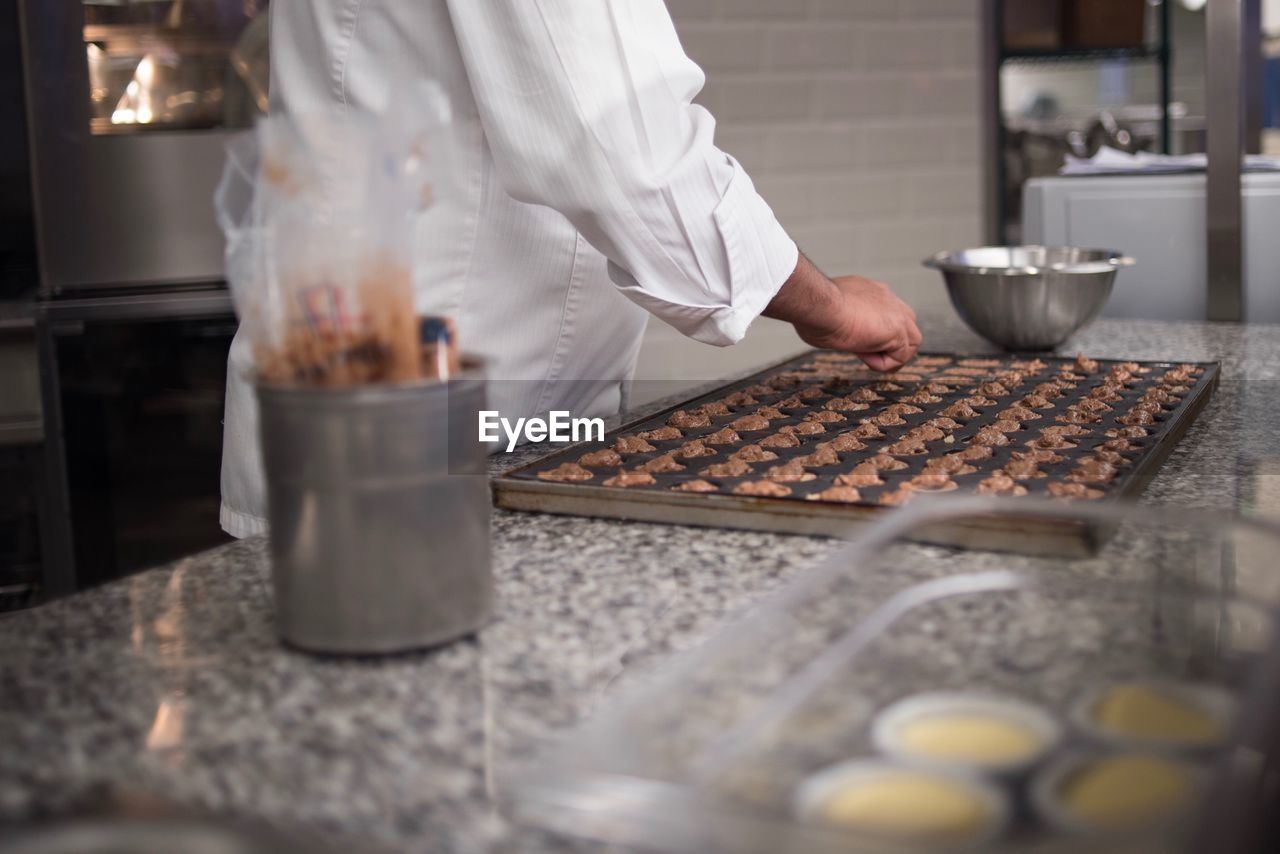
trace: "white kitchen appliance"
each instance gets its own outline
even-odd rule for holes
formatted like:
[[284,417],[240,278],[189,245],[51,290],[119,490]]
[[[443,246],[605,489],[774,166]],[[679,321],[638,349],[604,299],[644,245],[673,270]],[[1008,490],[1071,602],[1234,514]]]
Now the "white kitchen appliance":
[[[1119,270],[1111,298],[1103,310],[1103,316],[1171,320],[1205,320],[1207,308],[1207,273],[1205,173],[1050,177],[1030,180],[1024,188],[1024,243],[1033,244],[1114,248],[1137,260],[1134,266]],[[1280,322],[1280,172],[1255,172],[1242,175],[1245,321]]]

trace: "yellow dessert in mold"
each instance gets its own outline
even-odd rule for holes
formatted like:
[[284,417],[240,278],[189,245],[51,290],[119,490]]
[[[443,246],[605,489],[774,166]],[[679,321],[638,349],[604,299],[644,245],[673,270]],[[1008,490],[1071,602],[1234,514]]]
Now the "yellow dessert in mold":
[[1019,763],[1031,758],[1043,749],[1044,739],[1029,727],[1017,721],[997,716],[972,713],[941,713],[905,723],[899,728],[897,737],[903,748],[918,756],[947,761],[971,763],[978,765]]
[[879,759],[852,759],[829,766],[808,777],[794,792],[793,806],[799,820],[852,834],[889,841],[944,846],[944,850],[989,841],[1005,830],[1011,811],[1008,792],[979,776]]
[[971,838],[988,826],[992,818],[990,807],[978,794],[952,780],[920,771],[898,770],[881,776],[852,781],[830,793],[815,815],[825,824],[885,837],[942,840]]
[[1222,721],[1203,696],[1203,692],[1155,683],[1133,682],[1114,686],[1101,695],[1092,709],[1093,723],[1100,729],[1115,736],[1189,746],[1213,745],[1221,742],[1226,735]]
[[1139,828],[1177,816],[1191,806],[1197,791],[1196,772],[1183,762],[1154,754],[1120,753],[1082,761],[1056,776],[1053,790],[1044,794],[1050,803],[1050,811],[1058,813],[1067,823],[1076,827],[1100,830],[1125,830]]
[[1013,775],[1028,768],[1054,748],[1061,737],[1061,728],[1056,719],[1038,706],[1016,698],[992,694],[961,692],[936,692],[913,695],[896,702],[880,713],[872,727],[872,737],[878,751],[904,761],[950,766],[970,771]]

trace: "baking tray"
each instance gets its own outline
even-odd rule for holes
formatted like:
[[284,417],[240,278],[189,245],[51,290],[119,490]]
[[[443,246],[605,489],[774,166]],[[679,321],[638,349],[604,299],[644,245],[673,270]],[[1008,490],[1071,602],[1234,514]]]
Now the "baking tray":
[[[850,355],[811,351],[622,426],[606,435],[605,441],[584,443],[561,450],[494,479],[495,505],[505,509],[813,535],[844,536],[888,508],[883,499],[922,472],[928,459],[963,449],[1004,410],[1065,371],[1084,377],[1052,402],[1052,408],[1034,410],[1041,418],[1023,421],[1006,446],[993,447],[991,459],[970,462],[976,472],[952,476],[953,495],[972,493],[984,479],[1005,465],[1047,426],[1060,425],[1056,419],[1106,380],[1113,370],[1136,364],[1142,373],[1134,374],[1096,424],[1081,425],[1090,433],[1069,440],[1077,447],[1057,451],[1063,461],[1039,466],[1040,477],[1018,482],[1031,496],[1046,496],[1049,484],[1063,482],[1079,461],[1108,439],[1105,432],[1125,427],[1117,421],[1149,389],[1160,384],[1176,363],[1096,360],[1097,368],[1083,375],[1072,358],[971,355],[950,353],[924,353],[903,372],[888,377],[871,372]],[[613,447],[619,436],[631,436],[663,427],[680,410],[687,412],[750,389],[754,402],[735,407],[727,414],[710,416],[708,426],[681,429],[680,439],[650,442],[654,451],[621,454],[624,469],[629,471],[720,429],[763,406],[777,406],[811,388],[820,390],[801,407],[782,410],[765,431],[740,433],[741,443],[716,447],[714,456],[679,460],[685,471],[654,474],[653,485],[621,487],[603,485],[620,467],[594,468],[589,482],[551,482],[539,476],[591,452]],[[1181,384],[1177,395],[1146,429],[1150,435],[1137,439],[1114,481],[1087,484],[1111,501],[1137,496],[1211,397],[1219,378],[1219,363],[1184,363],[1195,375]],[[933,543],[1034,553],[1091,552],[1110,532],[1103,527],[1070,521],[1001,519],[955,527],[934,526]],[[810,499],[845,474],[962,399],[977,395],[979,386],[1003,375],[1006,394],[987,397],[994,402],[946,433],[951,437],[924,443],[928,454],[896,456],[907,466],[900,471],[880,473],[885,485],[860,489],[860,500],[850,503]],[[809,468],[813,481],[785,483],[792,493],[785,498],[734,494],[732,490],[745,481],[765,480],[768,469],[814,452],[816,448],[935,382],[952,388],[932,395],[936,401],[915,403],[921,412],[901,414],[902,425],[882,426],[883,438],[863,439],[866,448],[839,454],[840,463]],[[868,409],[838,412],[847,420],[823,425],[824,433],[799,436],[796,448],[771,448],[778,460],[752,464],[752,474],[736,477],[698,477],[705,466],[724,462],[741,447],[804,421],[835,397],[861,396],[866,388],[884,399],[868,402]],[[704,478],[720,488],[714,493],[672,492],[680,483]],[[1008,382],[1010,370],[1023,374],[1020,382]]]

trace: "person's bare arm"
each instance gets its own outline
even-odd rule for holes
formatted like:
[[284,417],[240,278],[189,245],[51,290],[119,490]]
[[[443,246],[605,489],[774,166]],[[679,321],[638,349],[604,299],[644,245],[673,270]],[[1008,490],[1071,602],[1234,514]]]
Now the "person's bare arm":
[[897,370],[913,358],[922,340],[914,311],[882,283],[857,276],[828,278],[802,254],[796,269],[763,313],[767,317],[790,322],[804,341],[816,347],[853,352],[875,370],[889,372]]

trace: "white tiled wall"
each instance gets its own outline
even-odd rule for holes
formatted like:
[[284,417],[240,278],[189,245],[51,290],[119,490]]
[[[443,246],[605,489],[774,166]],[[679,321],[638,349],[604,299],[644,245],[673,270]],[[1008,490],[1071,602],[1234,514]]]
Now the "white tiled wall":
[[[687,52],[702,65],[709,79],[700,100],[718,118],[718,144],[741,161],[801,248],[829,274],[859,273],[888,282],[917,308],[940,307],[947,301],[937,274],[919,267],[920,260],[938,249],[974,245],[982,234],[978,0],[667,0]],[[684,339],[660,322],[652,321],[641,358],[640,378],[706,380],[797,350],[803,346],[785,325],[759,320],[744,343],[723,352]]]

